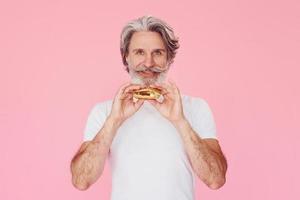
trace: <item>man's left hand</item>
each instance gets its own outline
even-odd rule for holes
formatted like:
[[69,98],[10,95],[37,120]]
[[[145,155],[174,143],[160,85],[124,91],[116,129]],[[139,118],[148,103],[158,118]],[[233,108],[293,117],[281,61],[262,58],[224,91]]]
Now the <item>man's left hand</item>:
[[173,81],[167,81],[169,82],[158,84],[158,83],[150,85],[150,87],[152,87],[157,88],[162,90],[162,94],[164,98],[163,102],[159,102],[155,100],[146,100],[148,101],[166,118],[171,122],[173,123],[173,124],[183,120],[184,119],[184,115],[182,105],[181,97],[180,92],[178,88]]

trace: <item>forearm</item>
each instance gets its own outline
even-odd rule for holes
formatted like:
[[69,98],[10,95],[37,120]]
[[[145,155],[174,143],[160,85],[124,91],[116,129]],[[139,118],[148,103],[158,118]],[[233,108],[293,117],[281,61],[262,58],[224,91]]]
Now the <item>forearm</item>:
[[185,118],[179,122],[175,123],[174,125],[180,134],[184,144],[187,153],[191,164],[194,171],[201,180],[212,189],[216,189],[222,186],[225,182],[225,174],[227,169],[227,165],[226,160],[222,153],[223,152],[217,152],[212,149],[204,140],[200,138],[197,134],[192,128],[189,123]]
[[73,184],[79,189],[85,190],[98,179],[101,175],[103,171],[106,158],[109,152],[110,147],[117,130],[120,124],[108,117],[102,128],[91,142],[88,142],[87,145],[82,148],[73,158],[71,163],[72,179]]

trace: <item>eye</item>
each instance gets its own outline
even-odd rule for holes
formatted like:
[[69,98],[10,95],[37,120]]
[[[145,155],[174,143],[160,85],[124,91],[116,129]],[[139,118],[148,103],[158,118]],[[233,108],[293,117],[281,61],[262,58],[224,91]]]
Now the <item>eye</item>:
[[153,52],[156,54],[154,55],[162,55],[162,52],[158,50],[158,51]]
[[141,55],[142,55],[144,54],[143,50],[138,50],[137,49],[136,54]]

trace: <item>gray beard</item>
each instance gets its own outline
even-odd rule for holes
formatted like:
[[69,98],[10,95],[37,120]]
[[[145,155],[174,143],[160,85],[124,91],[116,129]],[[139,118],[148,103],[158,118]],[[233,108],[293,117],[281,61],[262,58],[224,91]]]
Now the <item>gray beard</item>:
[[146,78],[139,76],[140,75],[133,70],[129,68],[129,74],[131,78],[131,83],[136,84],[147,85],[145,86],[152,84],[159,83],[157,84],[164,83],[167,77],[167,73],[168,71],[158,73],[156,77],[152,78]]

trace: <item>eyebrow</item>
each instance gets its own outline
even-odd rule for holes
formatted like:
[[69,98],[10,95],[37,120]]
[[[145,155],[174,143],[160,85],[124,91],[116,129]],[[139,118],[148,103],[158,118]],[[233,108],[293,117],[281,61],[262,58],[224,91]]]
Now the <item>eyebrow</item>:
[[[155,51],[161,51],[165,52],[167,50],[159,48],[157,49],[152,50]],[[145,50],[141,48],[135,48],[137,49],[133,49],[132,52],[134,52],[140,50]]]

